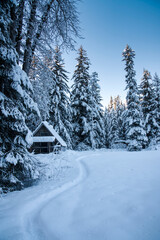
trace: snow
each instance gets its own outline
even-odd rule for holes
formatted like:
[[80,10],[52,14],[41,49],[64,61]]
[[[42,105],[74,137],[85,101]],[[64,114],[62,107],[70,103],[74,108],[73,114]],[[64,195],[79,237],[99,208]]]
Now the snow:
[[28,129],[28,132],[25,138],[25,140],[28,144],[30,147],[33,143],[33,136],[32,132]]
[[18,161],[18,158],[14,157],[12,152],[10,153],[8,153],[5,159],[7,163],[8,162],[12,164],[15,165],[16,165]]
[[34,137],[33,138],[33,142],[53,142],[55,139],[55,137],[51,136],[47,137],[43,136],[44,137],[40,136],[36,136]]
[[55,239],[64,240],[98,240],[136,240],[160,240],[160,212],[159,208],[160,196],[160,148],[156,151],[151,150],[146,151],[136,152],[100,150],[81,152],[68,151],[56,156],[54,154],[42,155],[37,155],[39,161],[40,161],[44,179],[48,179],[40,183],[36,186],[31,187],[19,192],[14,192],[0,198],[0,239],[33,240],[51,240]]

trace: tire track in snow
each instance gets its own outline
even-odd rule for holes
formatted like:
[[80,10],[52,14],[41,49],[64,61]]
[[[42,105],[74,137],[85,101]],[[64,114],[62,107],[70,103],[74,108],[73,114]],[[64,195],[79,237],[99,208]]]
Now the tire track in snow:
[[90,156],[92,155],[83,155],[85,156],[78,157],[75,161],[79,162],[78,163],[79,170],[79,174],[77,178],[72,181],[66,183],[60,187],[50,191],[47,194],[46,192],[37,197],[33,200],[26,204],[21,211],[21,225],[23,233],[23,239],[26,240],[41,240],[48,239],[45,237],[46,235],[42,225],[41,224],[40,213],[45,206],[51,201],[52,201],[57,197],[67,191],[78,185],[82,182],[88,177],[89,173],[88,169],[86,165],[82,160],[88,158],[88,156],[92,157]]

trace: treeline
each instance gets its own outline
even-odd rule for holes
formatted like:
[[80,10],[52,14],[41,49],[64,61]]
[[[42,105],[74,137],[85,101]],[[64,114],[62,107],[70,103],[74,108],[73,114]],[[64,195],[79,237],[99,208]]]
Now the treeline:
[[160,79],[156,72],[152,79],[150,72],[144,68],[144,70],[140,85],[138,86],[135,78],[136,74],[134,68],[134,64],[135,52],[127,45],[125,49],[122,54],[125,65],[126,77],[125,75],[126,83],[126,89],[127,91],[126,102],[124,105],[121,101],[119,96],[113,100],[111,97],[110,103],[108,107],[105,111],[104,119],[105,123],[106,142],[106,146],[110,148],[125,145],[129,151],[136,151],[144,149],[150,146],[158,144],[160,141]]
[[30,123],[32,127],[38,125],[40,121],[44,120],[49,122],[66,142],[69,149],[82,150],[100,148],[105,146],[105,140],[104,119],[102,107],[98,75],[95,71],[90,77],[89,69],[90,63],[85,50],[81,47],[78,51],[77,64],[72,78],[73,84],[70,90],[68,83],[67,71],[65,70],[64,63],[60,49],[57,46],[53,54],[50,52],[42,61],[35,57],[32,63],[32,70],[30,76],[34,91],[34,99],[37,103],[42,117],[38,119],[32,115]]
[[114,99],[111,97],[110,103],[104,112],[101,102],[101,98],[98,74],[95,72],[90,75],[89,69],[90,63],[85,50],[81,47],[78,51],[77,64],[72,78],[73,84],[70,90],[68,86],[68,81],[67,72],[64,67],[64,62],[61,56],[61,52],[57,46],[53,56],[47,54],[43,63],[34,57],[32,72],[30,77],[34,88],[34,95],[35,100],[38,104],[41,113],[42,119],[50,122],[67,143],[69,148],[80,150],[92,149],[105,147],[106,148],[126,147],[130,151],[137,151],[158,143],[160,139],[160,80],[157,74],[152,78],[148,70],[144,70],[140,85],[138,86],[135,78],[136,74],[134,67],[134,62],[135,52],[127,45],[123,53],[123,61],[125,61],[126,81],[126,85],[127,95],[125,105],[118,96]]

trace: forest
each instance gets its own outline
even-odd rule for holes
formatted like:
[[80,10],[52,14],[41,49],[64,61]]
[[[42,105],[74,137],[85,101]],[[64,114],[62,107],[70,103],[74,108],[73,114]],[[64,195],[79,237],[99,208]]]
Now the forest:
[[[128,44],[122,53],[122,59],[124,63],[126,90],[126,101],[122,102],[120,96],[112,97],[108,106],[102,106],[102,101],[100,85],[100,80],[97,72],[90,73],[90,61],[86,51],[82,46],[78,49],[75,70],[71,80],[69,79],[67,70],[62,56],[64,49],[75,49],[76,42],[76,38],[81,38],[79,23],[79,15],[77,11],[77,1],[73,0],[46,0],[42,1],[34,0],[6,0],[0,2],[0,188],[4,191],[8,191],[19,190],[31,183],[38,178],[38,174],[34,157],[28,150],[28,143],[27,138],[42,121],[48,121],[67,144],[68,149],[80,151],[104,148],[124,148],[130,151],[140,151],[157,145],[160,141],[160,78],[156,72],[153,77],[147,69],[144,70],[140,85],[138,86],[136,79],[136,71],[134,66],[135,52]],[[72,85],[70,89],[68,82],[72,80]]]

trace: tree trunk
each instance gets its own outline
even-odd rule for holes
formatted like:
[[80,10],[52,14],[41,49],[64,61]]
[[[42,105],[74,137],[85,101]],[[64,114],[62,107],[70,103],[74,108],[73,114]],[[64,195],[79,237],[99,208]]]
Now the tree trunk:
[[16,42],[16,24],[17,20],[16,22],[17,19],[15,11],[16,13],[16,8],[14,3],[11,7],[10,14],[11,18],[10,31],[10,38],[14,46],[15,46]]
[[34,30],[35,20],[36,12],[38,1],[39,0],[33,0],[31,5],[31,9],[30,16],[27,28],[27,35],[25,47],[23,62],[23,69],[27,74],[27,75],[29,74],[30,64],[32,57],[32,42]]
[[34,40],[32,47],[32,53],[30,61],[30,65],[32,61],[32,60],[35,50],[36,47],[39,39],[41,35],[43,28],[44,24],[47,22],[49,13],[50,11],[50,9],[54,1],[55,0],[50,0],[50,2],[46,5],[46,9],[44,13],[41,18],[41,21],[38,27],[38,29],[35,37]]
[[[46,6],[46,8],[41,18],[40,24],[39,24],[37,32],[33,40],[33,35],[34,28],[33,26],[35,21],[35,17],[37,4],[37,0],[34,0],[31,7],[32,7],[31,14],[30,13],[30,18],[28,26],[27,36],[26,43],[26,48],[24,54],[23,69],[27,74],[28,76],[32,60],[38,41],[40,37],[45,23],[47,22],[50,9],[54,1],[55,0],[50,0],[50,1]],[[33,41],[33,45],[32,43],[32,39]]]
[[22,34],[23,18],[24,6],[25,0],[21,0],[18,7],[18,10],[17,15],[18,13],[17,26],[18,30],[17,30],[16,45],[16,50],[19,56],[20,56],[20,50],[21,44]]

